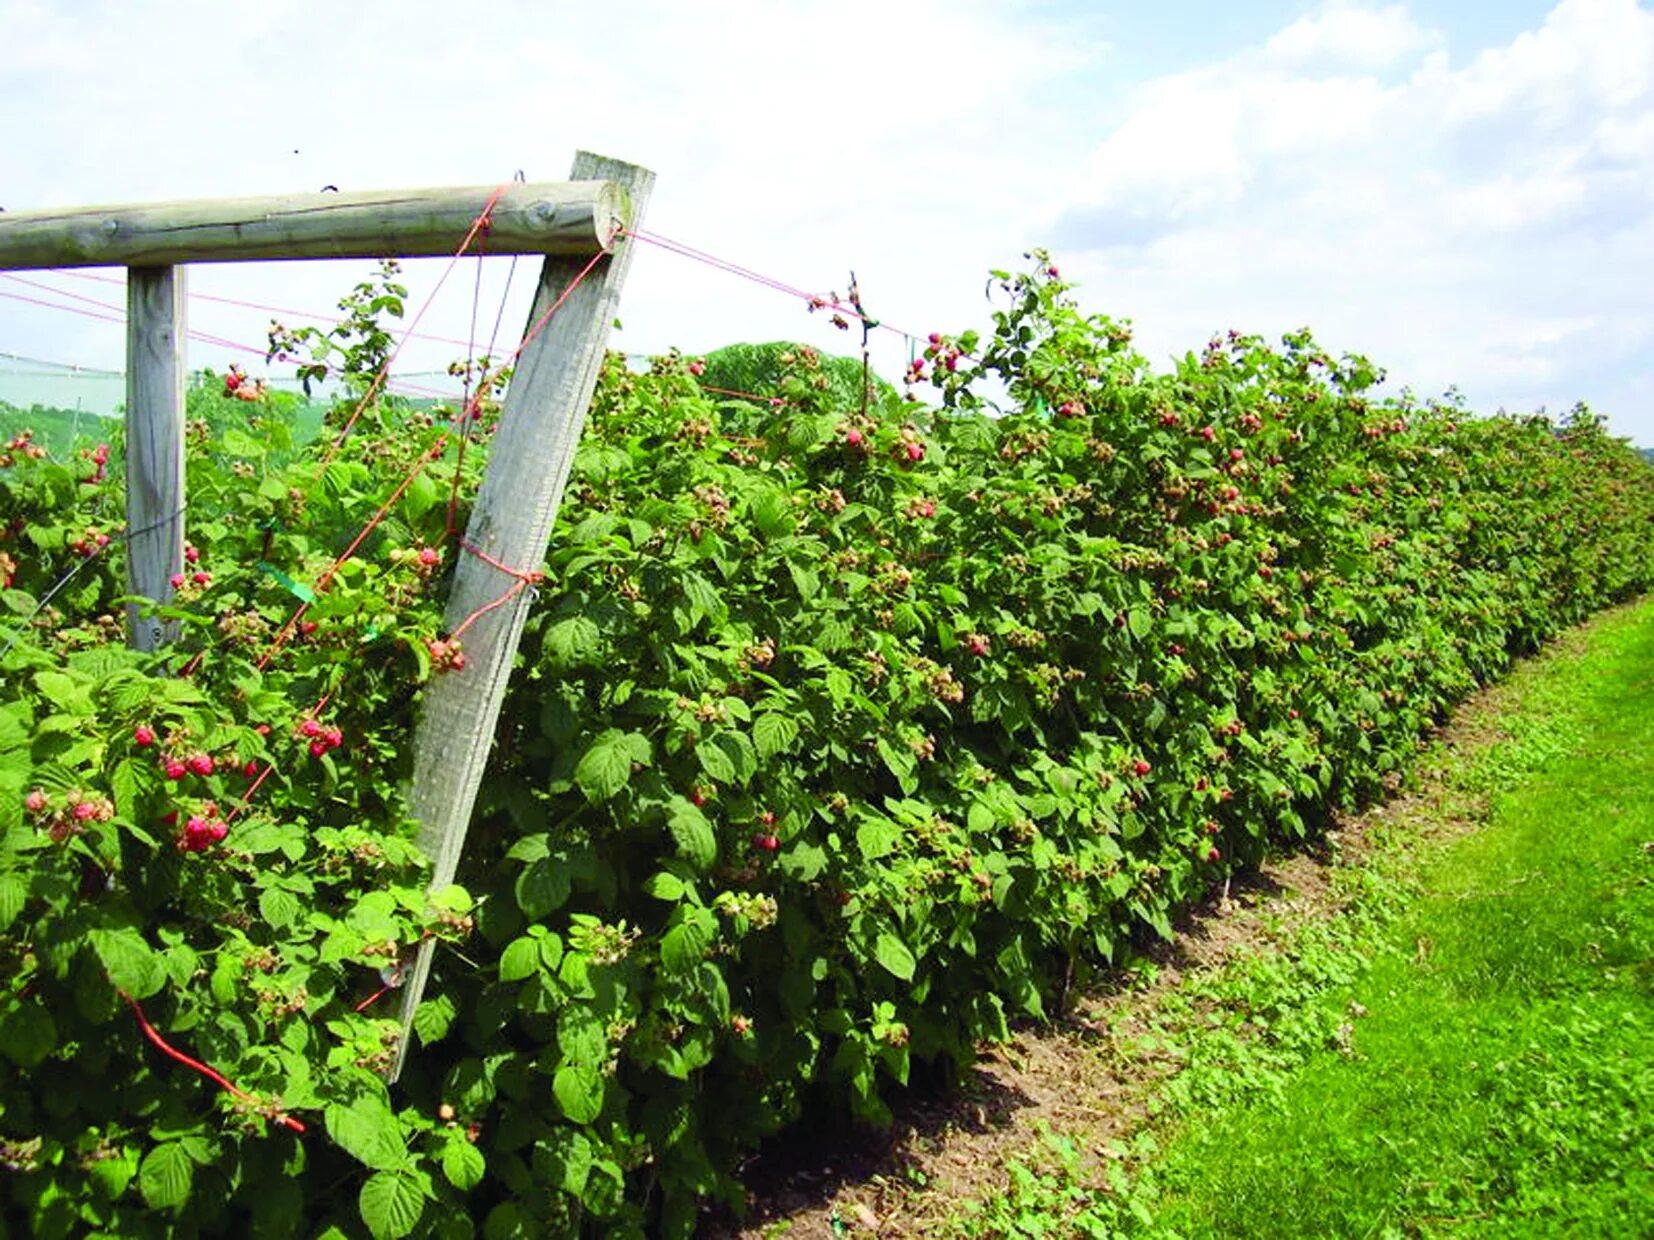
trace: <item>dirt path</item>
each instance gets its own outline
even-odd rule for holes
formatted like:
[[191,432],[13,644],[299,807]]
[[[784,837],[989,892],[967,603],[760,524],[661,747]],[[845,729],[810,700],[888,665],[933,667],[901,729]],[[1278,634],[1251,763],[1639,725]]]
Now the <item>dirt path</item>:
[[[832,1240],[846,1236],[929,1237],[968,1200],[990,1198],[1004,1192],[1007,1161],[1038,1148],[1046,1131],[1069,1135],[1094,1154],[1126,1140],[1144,1126],[1156,1087],[1182,1066],[1175,1051],[1145,1054],[1141,1036],[1154,1026],[1156,1013],[1190,976],[1216,970],[1246,955],[1277,950],[1317,919],[1335,918],[1347,911],[1354,878],[1385,839],[1407,841],[1405,848],[1474,830],[1486,813],[1484,800],[1444,774],[1450,761],[1457,766],[1507,736],[1498,726],[1513,691],[1507,681],[1469,698],[1428,746],[1405,792],[1336,825],[1315,852],[1276,859],[1212,895],[1177,927],[1176,938],[1150,952],[1152,982],[1083,994],[1058,1024],[1018,1029],[1010,1043],[986,1048],[959,1088],[942,1097],[912,1095],[895,1103],[896,1120],[889,1132],[815,1133],[796,1129],[746,1167],[750,1210],[746,1223],[710,1222],[701,1233],[722,1240]],[[1553,644],[1539,660],[1566,659],[1584,646],[1578,630]]]

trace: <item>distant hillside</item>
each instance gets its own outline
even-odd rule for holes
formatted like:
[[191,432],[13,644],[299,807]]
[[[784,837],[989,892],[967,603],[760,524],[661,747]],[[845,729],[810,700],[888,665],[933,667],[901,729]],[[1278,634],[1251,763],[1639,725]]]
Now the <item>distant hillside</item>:
[[1652,464],[1654,464],[1654,448],[1641,448],[1637,451]]
[[0,440],[9,441],[25,428],[34,431],[33,440],[57,457],[67,453],[76,440],[95,441],[104,437],[114,420],[94,413],[37,404],[24,409],[0,399]]

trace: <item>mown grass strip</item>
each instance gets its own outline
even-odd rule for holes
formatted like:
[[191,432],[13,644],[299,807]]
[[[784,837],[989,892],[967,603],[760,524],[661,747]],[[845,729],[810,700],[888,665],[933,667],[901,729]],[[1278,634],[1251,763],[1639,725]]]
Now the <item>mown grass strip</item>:
[[1595,631],[1582,659],[1552,665],[1530,684],[1515,741],[1495,749],[1465,777],[1492,786],[1491,822],[1423,863],[1423,897],[1392,931],[1391,948],[1351,991],[1358,1013],[1345,1047],[1315,1054],[1271,1102],[1188,1118],[1156,1175],[1164,1193],[1153,1230],[1192,1236],[1349,1236],[1397,1234],[1654,1235],[1654,725],[1654,605],[1646,604],[1614,617]]
[[[1157,1054],[1170,1050],[1184,1065],[1155,1092],[1162,1118],[1129,1146],[1114,1146],[1097,1165],[1084,1134],[1047,1134],[1039,1157],[1014,1161],[1003,1197],[969,1204],[949,1230],[963,1236],[1568,1236],[1654,1235],[1654,599],[1593,623],[1575,651],[1527,665],[1514,676],[1498,726],[1509,738],[1457,760],[1440,776],[1449,813],[1480,797],[1487,807],[1484,828],[1465,836],[1444,823],[1412,822],[1346,878],[1357,890],[1347,917],[1303,926],[1277,951],[1250,956],[1163,997],[1141,1037]],[[1449,842],[1419,843],[1437,828]]]

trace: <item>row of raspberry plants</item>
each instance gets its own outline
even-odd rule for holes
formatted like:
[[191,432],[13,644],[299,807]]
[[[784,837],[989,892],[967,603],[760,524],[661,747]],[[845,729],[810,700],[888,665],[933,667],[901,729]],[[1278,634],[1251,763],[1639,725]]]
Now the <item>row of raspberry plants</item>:
[[[909,376],[939,388],[941,413],[882,394],[848,405],[810,350],[778,350],[780,405],[710,396],[682,358],[604,372],[460,880],[432,909],[401,816],[412,686],[431,673],[449,453],[308,613],[309,629],[260,672],[255,657],[376,499],[433,443],[434,431],[386,415],[325,471],[281,445],[279,425],[202,427],[191,538],[202,549],[175,614],[187,627],[181,655],[147,661],[112,648],[114,580],[96,549],[119,509],[92,465],[40,463],[4,493],[23,611],[76,555],[92,562],[6,662],[0,790],[17,794],[0,875],[9,1081],[0,1127],[16,1175],[9,1209],[40,1231],[147,1234],[263,1216],[267,1227],[468,1234],[472,1216],[489,1236],[689,1231],[708,1197],[740,1201],[731,1167],[810,1104],[882,1120],[890,1083],[960,1062],[1019,1015],[1037,1017],[1218,877],[1381,789],[1451,702],[1569,622],[1648,584],[1654,474],[1582,410],[1565,422],[1471,418],[1455,406],[1375,397],[1376,370],[1293,335],[1277,349],[1234,335],[1156,375],[1114,321],[1082,316],[1046,266],[997,280],[1005,303],[987,337],[934,338]],[[403,1081],[381,1085],[395,1023],[352,1008],[427,934],[446,936]],[[156,1060],[122,1009],[116,985],[252,1095],[240,1103]],[[250,769],[275,758],[250,812],[225,822]],[[271,1116],[320,1114],[330,1142],[270,1127]],[[163,676],[195,647],[209,652],[190,677]],[[976,392],[990,385],[1011,411],[985,417]]]

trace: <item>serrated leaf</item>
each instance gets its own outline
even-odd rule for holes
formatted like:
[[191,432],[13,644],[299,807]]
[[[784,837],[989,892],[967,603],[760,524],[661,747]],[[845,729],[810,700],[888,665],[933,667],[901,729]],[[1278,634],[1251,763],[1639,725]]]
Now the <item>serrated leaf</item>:
[[604,1077],[597,1067],[581,1064],[566,1064],[557,1069],[553,1077],[553,1093],[565,1117],[577,1124],[590,1124],[602,1111],[605,1089]]
[[893,975],[904,981],[912,981],[916,968],[916,959],[908,947],[896,936],[887,932],[879,935],[875,945],[875,958],[880,965]]
[[754,722],[752,732],[753,742],[760,758],[767,759],[788,751],[794,744],[799,734],[799,724],[787,714],[771,711],[759,715]]
[[684,596],[689,604],[692,618],[691,625],[704,617],[716,617],[719,613],[719,595],[715,588],[704,576],[692,571],[684,573],[681,584]]
[[634,761],[640,761],[638,741],[642,741],[642,751],[646,760],[648,753],[648,739],[616,729],[608,729],[595,740],[576,766],[574,779],[589,800],[595,803],[612,798],[630,783]]
[[544,648],[551,657],[553,666],[566,669],[585,665],[597,654],[601,643],[601,633],[596,623],[588,617],[581,615],[561,620],[547,628],[544,640]]
[[58,1046],[58,1027],[48,1011],[37,1002],[23,999],[23,1006],[10,1010],[0,1022],[0,1053],[21,1068],[35,1068]]
[[856,834],[858,848],[866,860],[875,861],[891,853],[901,837],[902,829],[898,824],[888,819],[868,817],[858,826]]
[[29,884],[24,875],[15,871],[0,872],[0,933],[6,931],[16,919],[26,904],[29,892]]
[[30,731],[14,712],[7,710],[0,710],[0,753],[10,752],[25,748],[29,743]]
[[294,925],[303,913],[303,906],[294,894],[282,888],[268,888],[259,896],[259,910],[262,917],[273,929],[282,930]]
[[793,527],[792,506],[789,496],[778,488],[764,487],[753,497],[749,509],[755,525],[766,538],[778,538],[790,533]]
[[716,924],[712,914],[703,908],[680,905],[674,916],[674,923],[662,937],[659,949],[662,967],[670,973],[688,973],[706,957],[715,934]]
[[558,1019],[557,1040],[565,1062],[601,1066],[607,1058],[608,1040],[605,1024],[591,1008],[581,1005],[567,1007]]
[[503,982],[515,982],[529,977],[539,969],[541,961],[539,944],[537,940],[528,936],[522,936],[512,941],[501,954],[499,966],[499,980]]
[[147,998],[157,992],[165,982],[166,976],[159,959],[137,930],[132,928],[110,929],[101,928],[90,931],[88,938],[112,984],[135,999]]
[[686,890],[686,885],[682,879],[671,873],[661,871],[650,876],[643,884],[643,891],[651,897],[668,902],[676,902],[682,898]]
[[453,1186],[462,1191],[469,1191],[482,1181],[486,1172],[486,1162],[482,1153],[470,1141],[461,1136],[450,1139],[444,1147],[441,1157],[443,1173]]
[[688,800],[680,797],[673,800],[668,817],[668,829],[677,847],[677,853],[703,873],[710,868],[717,859],[716,837],[711,825],[701,810]]
[[781,856],[777,864],[782,873],[795,881],[805,883],[814,881],[827,868],[827,852],[818,845],[801,841],[791,845]]
[[408,1160],[405,1138],[400,1122],[383,1099],[370,1094],[361,1096],[348,1106],[334,1104],[327,1107],[324,1113],[327,1131],[333,1142],[367,1166],[381,1172],[406,1167]]
[[144,1157],[138,1173],[139,1189],[146,1203],[153,1209],[177,1209],[187,1201],[192,1190],[195,1165],[182,1143],[175,1141],[167,1141],[153,1147]]
[[415,1011],[412,1022],[412,1027],[423,1045],[430,1045],[445,1037],[456,1014],[456,1008],[451,998],[444,994],[426,996]]
[[134,1151],[124,1149],[109,1152],[111,1156],[94,1159],[87,1169],[88,1176],[103,1200],[112,1201],[123,1193],[138,1171],[139,1161]]
[[709,740],[703,740],[696,748],[697,757],[703,771],[713,782],[721,784],[733,784],[736,779],[736,770],[734,764],[724,750]]
[[571,890],[571,882],[566,868],[558,859],[547,856],[533,862],[520,873],[515,884],[515,893],[519,907],[529,918],[538,920],[555,911],[567,900]]
[[413,1172],[384,1170],[368,1178],[360,1190],[358,1201],[361,1216],[374,1240],[399,1240],[414,1231],[424,1211],[426,1198]]

